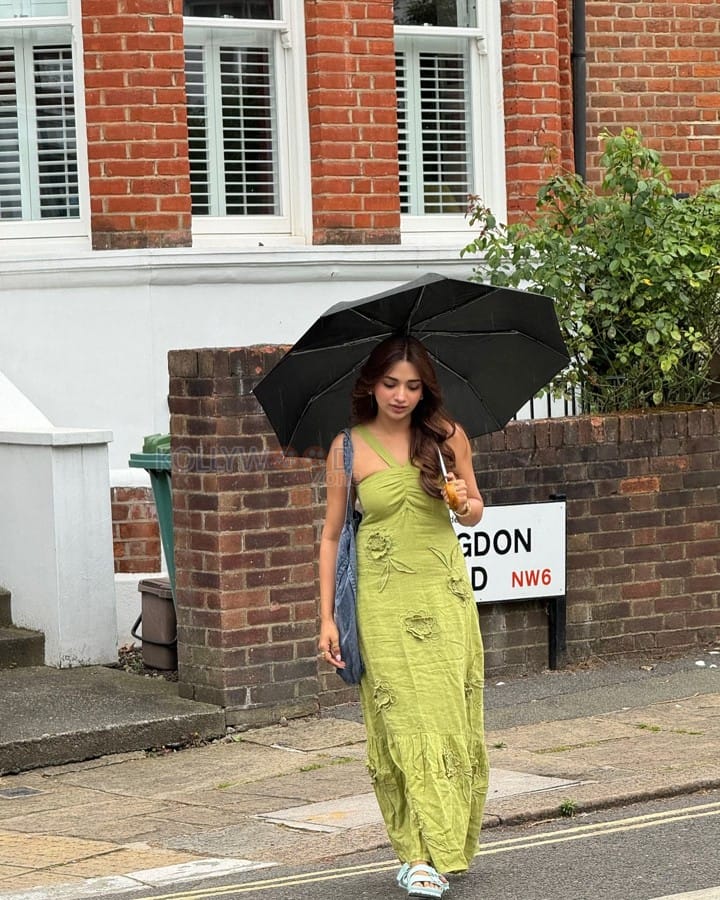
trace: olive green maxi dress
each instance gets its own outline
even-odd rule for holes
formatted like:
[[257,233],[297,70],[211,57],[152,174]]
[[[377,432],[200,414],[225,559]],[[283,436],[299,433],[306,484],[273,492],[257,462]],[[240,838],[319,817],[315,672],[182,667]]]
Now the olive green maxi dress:
[[477,849],[488,782],[488,762],[484,739],[483,694],[483,650],[474,598],[462,552],[444,503],[427,495],[421,487],[418,469],[410,463],[401,466],[362,425],[354,429],[388,466],[363,479],[356,488],[364,513],[357,537],[358,575],[357,610],[360,647],[366,669],[360,684],[360,696],[368,738],[368,768],[393,847],[402,862],[425,859],[441,872],[465,871]]

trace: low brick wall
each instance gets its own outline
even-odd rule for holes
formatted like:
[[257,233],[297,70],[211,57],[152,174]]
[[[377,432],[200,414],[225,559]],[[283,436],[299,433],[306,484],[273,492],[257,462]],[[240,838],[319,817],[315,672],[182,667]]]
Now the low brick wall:
[[157,512],[152,489],[148,487],[112,487],[111,492],[111,501],[113,536],[114,564],[116,573],[136,573],[159,572],[161,565],[161,545]]
[[[181,695],[225,706],[229,722],[261,723],[310,712],[322,705],[353,699],[356,693],[316,660],[318,543],[324,504],[323,461],[284,458],[251,389],[282,355],[282,348],[272,347],[172,351],[169,356],[175,546],[177,580],[179,683]],[[706,410],[511,423],[501,432],[474,441],[477,480],[488,504],[543,501],[556,492],[568,496],[568,657],[571,661],[631,654],[687,651],[717,638],[720,626],[718,557],[720,553],[719,503],[720,455],[717,439],[720,411]],[[489,676],[542,669],[547,663],[547,612],[539,600],[480,608]]]
[[[719,637],[720,549],[720,446],[718,442],[720,411],[709,409],[509,423],[504,431],[475,440],[475,467],[486,503],[540,502],[554,492],[567,495],[568,659],[572,661],[652,652],[689,651]],[[537,640],[546,634],[545,610],[540,604],[529,604],[525,610],[512,604],[480,610],[489,671],[518,672],[543,666],[548,656]]]

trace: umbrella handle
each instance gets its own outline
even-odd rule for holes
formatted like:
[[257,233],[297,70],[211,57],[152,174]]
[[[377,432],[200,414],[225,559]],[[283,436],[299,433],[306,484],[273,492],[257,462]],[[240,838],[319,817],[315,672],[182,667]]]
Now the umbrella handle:
[[459,507],[459,498],[452,482],[449,478],[445,463],[439,445],[437,449],[442,474],[445,481],[445,486],[448,498],[449,507],[454,511]]

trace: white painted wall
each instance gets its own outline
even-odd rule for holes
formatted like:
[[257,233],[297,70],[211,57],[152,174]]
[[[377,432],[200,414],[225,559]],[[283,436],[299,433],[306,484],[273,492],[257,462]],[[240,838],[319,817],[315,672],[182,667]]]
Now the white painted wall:
[[0,371],[0,430],[29,429],[50,429],[52,425],[50,420]]
[[324,309],[337,302],[377,292],[432,271],[465,278],[472,273],[472,263],[460,260],[456,249],[389,248],[302,248],[295,250],[270,249],[243,252],[179,250],[78,253],[66,258],[21,258],[0,262],[3,325],[0,329],[0,359],[3,371],[50,420],[69,426],[111,429],[115,437],[110,449],[110,466],[117,470],[126,468],[129,454],[141,450],[144,435],[168,431],[167,389],[167,354],[170,349],[294,342]]

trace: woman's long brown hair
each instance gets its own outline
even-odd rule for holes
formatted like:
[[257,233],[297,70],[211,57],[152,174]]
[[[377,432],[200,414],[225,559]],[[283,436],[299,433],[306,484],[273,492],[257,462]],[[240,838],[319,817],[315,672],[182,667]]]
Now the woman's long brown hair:
[[386,339],[373,350],[361,370],[351,395],[353,421],[357,424],[366,424],[375,418],[377,411],[374,395],[375,386],[396,363],[406,360],[416,367],[422,381],[422,398],[413,411],[411,419],[410,457],[414,465],[420,469],[421,484],[426,493],[434,498],[441,498],[442,476],[437,451],[439,445],[448,470],[453,470],[455,463],[455,455],[447,440],[455,431],[456,426],[443,405],[442,394],[431,358],[422,343],[415,338],[407,336],[397,336]]

